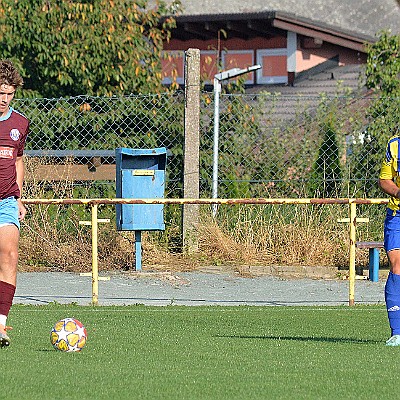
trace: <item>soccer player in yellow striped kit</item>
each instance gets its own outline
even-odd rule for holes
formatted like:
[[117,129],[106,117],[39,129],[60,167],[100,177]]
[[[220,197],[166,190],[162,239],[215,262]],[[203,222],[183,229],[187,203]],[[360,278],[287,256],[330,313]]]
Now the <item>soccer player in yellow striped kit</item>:
[[385,156],[383,161],[379,178],[379,186],[381,190],[390,196],[384,224],[384,246],[389,260],[390,270],[385,287],[385,299],[391,333],[391,337],[386,341],[386,345],[391,346],[400,346],[400,161],[399,156],[400,136],[397,135],[390,138],[387,145]]

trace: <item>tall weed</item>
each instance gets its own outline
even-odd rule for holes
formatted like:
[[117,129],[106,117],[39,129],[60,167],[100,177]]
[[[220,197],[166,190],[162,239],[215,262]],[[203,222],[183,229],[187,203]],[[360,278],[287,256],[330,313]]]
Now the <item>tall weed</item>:
[[[142,232],[142,257],[144,269],[167,270],[190,270],[211,265],[227,265],[241,272],[241,267],[253,265],[328,266],[347,268],[349,248],[349,224],[337,221],[348,216],[348,205],[240,205],[220,206],[216,218],[212,217],[210,206],[200,206],[200,221],[198,225],[199,251],[196,255],[184,255],[181,250],[181,206],[169,205],[165,207],[166,230],[162,232]],[[21,230],[20,253],[20,268],[27,269],[49,268],[53,270],[81,272],[90,271],[92,261],[91,226],[80,225],[79,221],[91,221],[91,206],[79,205],[29,205],[28,213]],[[110,218],[110,223],[99,223],[98,252],[100,270],[126,270],[135,268],[135,241],[134,232],[120,232],[116,230],[114,206],[100,205],[98,218]],[[24,198],[93,198],[112,193],[98,185],[77,186],[74,181],[49,181],[45,183],[31,179],[26,185]],[[358,206],[358,216],[369,217],[370,223],[357,224],[357,240],[382,240],[382,223],[384,211],[376,206]],[[367,251],[357,250],[357,263],[363,266],[367,261]],[[33,176],[35,167],[29,160],[27,168]]]

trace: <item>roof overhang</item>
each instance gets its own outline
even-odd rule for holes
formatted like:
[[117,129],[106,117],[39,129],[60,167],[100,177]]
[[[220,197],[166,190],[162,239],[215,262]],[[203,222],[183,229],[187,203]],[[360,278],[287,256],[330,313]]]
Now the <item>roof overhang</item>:
[[276,34],[277,29],[273,27],[272,22],[275,13],[263,13],[262,15],[257,13],[247,14],[215,14],[193,15],[184,15],[176,17],[177,28],[172,31],[172,37],[183,40],[198,39],[204,40],[215,39],[218,35],[223,34],[222,38],[241,38],[247,40],[255,37],[264,36],[268,36]]
[[177,27],[172,32],[172,38],[183,40],[197,39],[204,40],[216,39],[218,36],[222,39],[239,38],[246,40],[256,37],[272,37],[278,34],[282,35],[287,31],[291,31],[304,36],[318,39],[347,48],[361,52],[366,52],[365,44],[374,42],[376,38],[360,35],[353,32],[338,30],[333,27],[304,18],[299,18],[288,13],[273,11],[268,12],[232,14],[217,14],[183,15],[176,17]]
[[376,39],[368,36],[354,35],[356,34],[346,31],[338,31],[329,26],[321,24],[317,24],[310,20],[296,18],[286,13],[276,13],[272,23],[274,27],[288,31],[291,31],[301,35],[318,39],[344,47],[361,52],[366,52],[365,44],[374,42]]

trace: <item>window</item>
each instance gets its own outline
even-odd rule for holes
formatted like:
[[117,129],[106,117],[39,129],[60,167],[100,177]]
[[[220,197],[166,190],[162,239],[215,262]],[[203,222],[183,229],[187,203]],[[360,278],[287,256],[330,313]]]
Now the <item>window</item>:
[[257,63],[263,67],[257,71],[257,83],[262,84],[271,84],[286,83],[288,82],[287,67],[287,51],[286,47],[281,49],[269,49],[257,50],[256,55],[257,59]]

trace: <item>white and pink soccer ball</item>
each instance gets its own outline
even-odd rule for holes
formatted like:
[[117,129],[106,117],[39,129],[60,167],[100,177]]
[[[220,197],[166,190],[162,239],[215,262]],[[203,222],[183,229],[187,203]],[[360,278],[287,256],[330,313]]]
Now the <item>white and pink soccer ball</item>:
[[51,343],[55,349],[65,352],[78,352],[82,350],[86,343],[87,339],[87,334],[86,329],[81,322],[76,319],[72,318],[65,318],[57,322],[52,329],[50,335],[50,339]]

